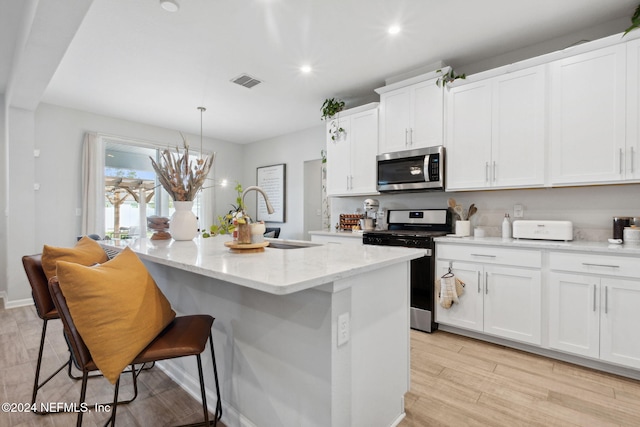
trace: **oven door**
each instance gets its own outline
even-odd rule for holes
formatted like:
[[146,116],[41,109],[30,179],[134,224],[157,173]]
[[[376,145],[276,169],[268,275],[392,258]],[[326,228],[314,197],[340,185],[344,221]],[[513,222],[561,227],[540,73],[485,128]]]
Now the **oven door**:
[[429,148],[382,154],[377,156],[377,190],[383,192],[414,191],[428,190],[435,191],[444,190],[444,147],[430,147]]

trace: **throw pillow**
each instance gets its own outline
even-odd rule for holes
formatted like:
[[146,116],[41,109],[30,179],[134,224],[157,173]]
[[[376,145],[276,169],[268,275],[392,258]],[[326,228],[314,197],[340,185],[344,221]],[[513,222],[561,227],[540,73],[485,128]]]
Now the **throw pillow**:
[[114,384],[122,371],[177,315],[172,309],[169,302],[160,290],[142,262],[131,249],[125,248],[122,252],[103,264],[91,267],[65,261],[58,261],[57,274],[60,288],[66,300],[73,322],[90,352],[95,363],[109,381]]
[[108,258],[103,248],[94,240],[84,235],[76,244],[74,248],[68,248],[56,247],[45,245],[42,252],[42,267],[47,278],[50,279],[56,275],[56,262],[62,260],[72,262],[88,266],[93,264],[106,262]]

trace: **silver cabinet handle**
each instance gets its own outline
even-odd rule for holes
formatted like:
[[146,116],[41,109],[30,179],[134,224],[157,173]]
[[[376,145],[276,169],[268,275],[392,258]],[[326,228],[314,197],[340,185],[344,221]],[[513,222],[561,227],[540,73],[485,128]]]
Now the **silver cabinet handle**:
[[488,272],[485,272],[485,294],[488,294],[489,289]]
[[493,181],[495,184],[496,180],[496,163],[497,162],[493,161]]
[[496,258],[496,255],[479,254],[472,253],[471,256],[481,257],[490,258]]
[[409,128],[409,145],[412,146],[413,144],[413,128]]
[[405,128],[405,146],[408,146],[409,145],[409,141],[408,137],[409,129],[407,128]]
[[349,175],[347,175],[346,178],[346,189],[349,190]]
[[631,164],[631,173],[634,173],[635,152],[635,150],[633,146],[630,148]]
[[621,147],[619,150],[619,173],[622,174],[623,172],[623,151]]
[[596,312],[596,286],[594,283],[593,288],[593,311]]
[[605,314],[609,313],[608,312],[608,288],[609,287],[605,286]]
[[599,264],[591,263],[582,263],[583,266],[600,267],[616,268],[620,268],[620,266],[616,265]]
[[488,173],[489,167],[489,163],[487,162],[485,162],[485,182],[489,183],[489,177]]
[[480,293],[481,293],[481,289],[480,282],[481,278],[480,274],[481,274],[479,270],[477,274],[478,275],[477,282],[477,292]]

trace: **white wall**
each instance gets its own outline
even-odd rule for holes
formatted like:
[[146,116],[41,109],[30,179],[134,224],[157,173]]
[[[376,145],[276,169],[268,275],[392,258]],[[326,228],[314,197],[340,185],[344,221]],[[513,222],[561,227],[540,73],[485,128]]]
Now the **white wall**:
[[[6,194],[7,180],[9,175],[8,158],[8,131],[7,127],[8,119],[8,108],[6,104],[4,94],[0,94],[0,165],[2,165],[2,172],[0,172],[0,272],[7,271],[7,252],[6,217],[5,213],[6,205]],[[7,277],[0,274],[0,296],[6,296],[7,286]]]
[[[22,255],[40,252],[44,243],[56,246],[73,246],[81,229],[81,217],[76,214],[76,209],[81,208],[81,157],[84,132],[90,131],[161,143],[173,147],[181,144],[181,138],[177,130],[166,129],[41,103],[35,113],[11,108],[8,117],[7,153],[9,158],[7,171],[3,175],[8,193],[7,197],[2,197],[3,209],[8,208],[6,239],[4,233],[5,227],[0,227],[0,267],[6,262],[6,276],[2,277],[2,283],[8,283],[0,292],[6,291],[9,305],[31,301],[30,290],[20,259]],[[205,150],[215,151],[217,155],[214,175],[234,181],[242,179],[242,147],[236,144],[204,138],[203,145]],[[235,199],[235,194],[225,189],[216,188],[217,212],[211,212],[211,219],[223,211],[217,211]],[[191,141],[199,140],[199,135],[184,134]],[[40,156],[34,159],[34,149],[40,149]],[[34,183],[39,183],[40,189],[34,191]],[[10,202],[5,207],[5,199]]]
[[[321,152],[325,147],[325,126],[323,122],[316,127],[267,140],[245,145],[243,153],[244,175],[243,186],[256,185],[256,167],[286,163],[286,212],[285,223],[271,223],[266,226],[281,227],[280,238],[289,239],[307,239],[303,236],[304,220],[304,162],[308,160],[321,159]],[[255,198],[252,194],[246,196],[247,207],[250,215],[255,215]]]

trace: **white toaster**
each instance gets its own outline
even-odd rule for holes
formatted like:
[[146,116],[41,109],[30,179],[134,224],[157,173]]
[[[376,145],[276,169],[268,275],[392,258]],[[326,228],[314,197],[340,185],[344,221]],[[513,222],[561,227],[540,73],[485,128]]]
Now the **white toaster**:
[[513,238],[515,238],[549,240],[554,240],[569,241],[573,240],[573,225],[571,221],[548,221],[542,220],[538,221],[534,220],[517,220],[513,222]]

